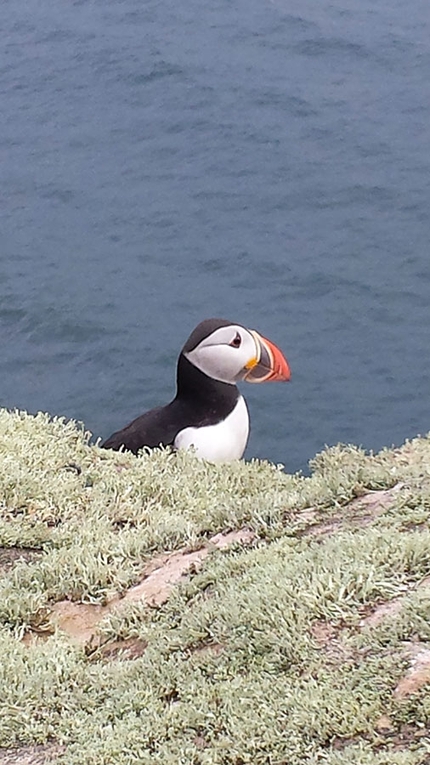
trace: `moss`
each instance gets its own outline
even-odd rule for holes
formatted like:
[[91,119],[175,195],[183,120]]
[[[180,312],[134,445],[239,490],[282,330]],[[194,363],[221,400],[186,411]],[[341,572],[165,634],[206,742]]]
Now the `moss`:
[[[213,765],[318,765],[423,765],[430,752],[425,735],[430,709],[424,687],[402,700],[393,692],[409,666],[404,643],[430,640],[428,588],[420,586],[430,572],[430,439],[420,438],[374,456],[352,446],[330,448],[313,460],[311,477],[289,476],[278,466],[256,461],[215,467],[188,454],[159,450],[137,456],[104,451],[89,444],[89,434],[75,424],[46,416],[0,411],[0,547],[39,550],[0,572],[0,685],[2,689],[0,746],[44,743],[52,739],[66,746],[58,761],[71,764],[146,763]],[[143,569],[155,552],[199,547],[214,533],[245,526],[255,532],[254,544],[211,553],[200,571],[190,575],[163,606],[151,609],[141,603],[112,610],[100,626],[103,641],[140,639],[147,649],[133,660],[75,645],[60,633],[26,646],[19,640],[28,629],[42,627],[54,602],[63,599],[99,603],[140,581]],[[382,623],[367,623],[365,618],[379,603],[399,599],[402,606]],[[379,508],[359,503],[368,491],[391,490]],[[389,719],[389,733],[381,733],[378,720]]]

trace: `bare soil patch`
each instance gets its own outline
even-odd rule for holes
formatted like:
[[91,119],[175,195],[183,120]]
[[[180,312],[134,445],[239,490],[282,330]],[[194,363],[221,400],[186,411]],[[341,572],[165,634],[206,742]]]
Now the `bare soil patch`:
[[311,523],[315,520],[316,514],[315,508],[308,508],[300,513],[298,517],[312,524],[301,532],[301,536],[309,536],[322,537],[333,534],[344,528],[363,528],[369,525],[387,510],[392,503],[397,492],[403,488],[403,484],[399,483],[389,489],[368,492],[353,499],[343,508],[343,512],[339,513],[328,520],[318,523]]
[[55,763],[57,757],[65,751],[65,747],[55,744],[49,744],[47,745],[39,745],[10,749],[0,748],[0,765],[47,765]]
[[403,598],[399,597],[387,602],[380,603],[375,607],[370,610],[368,614],[363,617],[360,626],[376,627],[382,623],[388,618],[398,615],[401,611],[404,603]]
[[[55,603],[50,610],[48,627],[45,632],[29,633],[23,638],[26,645],[38,639],[45,639],[57,629],[63,631],[75,642],[87,646],[90,651],[100,647],[100,638],[97,628],[102,619],[115,608],[120,608],[129,603],[143,602],[150,607],[159,606],[167,600],[173,587],[185,579],[188,574],[199,569],[211,551],[217,549],[225,549],[235,544],[249,545],[255,538],[255,533],[247,529],[220,533],[209,539],[207,544],[194,551],[184,549],[171,553],[164,553],[154,557],[144,569],[142,581],[121,595],[115,595],[104,605],[87,604],[65,600]],[[118,654],[122,648],[118,648]]]
[[335,625],[322,620],[318,620],[313,623],[310,630],[312,636],[320,649],[324,652],[328,664],[338,666],[351,661],[356,661],[358,657],[357,652],[352,650],[342,639],[342,630],[345,628],[341,625]]
[[0,573],[12,569],[15,564],[20,561],[31,562],[42,554],[40,550],[31,548],[9,547],[0,547]]
[[430,682],[430,646],[423,644],[410,645],[407,650],[411,659],[410,667],[407,673],[399,682],[394,692],[395,699],[402,699],[407,697],[414,693],[418,692],[422,687]]
[[141,657],[147,648],[147,642],[138,638],[126,638],[128,639],[120,640],[110,641],[103,644],[92,654],[92,658],[97,659],[102,658],[108,660],[118,660],[129,661],[137,659]]
[[365,610],[360,625],[361,628],[365,626],[374,627],[378,626],[387,619],[398,615],[401,611],[405,603],[405,597],[411,592],[415,590],[419,590],[430,587],[430,577],[425,577],[424,579],[408,588],[404,596],[398,597],[391,600],[379,603],[375,606],[369,607]]
[[[415,747],[423,740],[427,740],[430,734],[430,729],[427,727],[420,727],[406,724],[399,727],[394,726],[388,716],[384,715],[376,723],[375,728],[380,737],[379,742],[373,744],[372,749],[377,752],[392,752],[409,750],[413,747]],[[363,741],[371,741],[369,736],[363,735],[350,738],[335,738],[332,743],[333,749],[342,751],[348,747]],[[420,761],[421,765],[430,765],[430,756]]]

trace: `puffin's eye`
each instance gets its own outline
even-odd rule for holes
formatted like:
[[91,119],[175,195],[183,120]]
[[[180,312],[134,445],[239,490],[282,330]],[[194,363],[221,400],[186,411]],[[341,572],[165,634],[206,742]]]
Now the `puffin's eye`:
[[242,340],[240,335],[239,332],[237,332],[235,338],[231,341],[230,345],[235,348],[239,348]]

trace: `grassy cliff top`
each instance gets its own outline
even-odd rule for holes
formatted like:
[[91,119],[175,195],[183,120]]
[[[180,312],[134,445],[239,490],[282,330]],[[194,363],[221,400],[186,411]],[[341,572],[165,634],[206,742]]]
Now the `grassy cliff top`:
[[137,457],[103,450],[88,444],[88,435],[74,423],[2,410],[0,416],[0,763],[25,761],[26,747],[38,745],[33,761],[96,765],[148,763],[167,765],[427,765],[430,761],[430,438],[417,438],[401,447],[370,456],[356,447],[338,445],[313,459],[311,476],[289,475],[264,461],[215,466],[188,454],[157,450]]

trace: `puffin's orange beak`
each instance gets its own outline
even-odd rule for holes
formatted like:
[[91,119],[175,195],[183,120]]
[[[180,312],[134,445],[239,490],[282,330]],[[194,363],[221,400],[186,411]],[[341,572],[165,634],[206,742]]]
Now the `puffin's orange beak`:
[[256,342],[256,347],[257,351],[256,356],[247,363],[246,368],[250,370],[245,374],[244,378],[247,382],[254,383],[273,381],[289,381],[291,377],[291,372],[287,361],[283,354],[276,345],[253,330],[251,330]]

